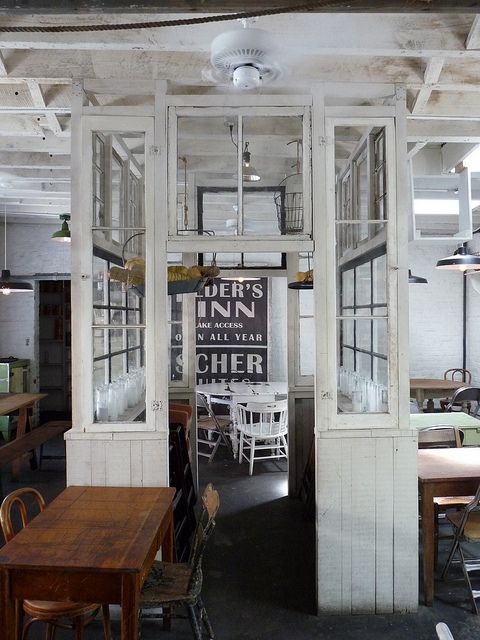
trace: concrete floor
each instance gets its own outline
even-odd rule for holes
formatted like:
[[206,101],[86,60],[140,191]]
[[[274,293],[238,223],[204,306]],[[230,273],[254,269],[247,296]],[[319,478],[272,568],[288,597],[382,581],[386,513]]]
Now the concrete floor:
[[[472,615],[463,581],[436,582],[436,597],[433,608],[420,606],[417,614],[397,615],[315,616],[315,533],[313,523],[304,517],[303,503],[287,498],[287,477],[284,463],[260,462],[253,477],[248,476],[247,467],[219,455],[212,465],[201,462],[200,487],[211,481],[218,488],[221,499],[216,531],[205,558],[204,598],[217,638],[225,640],[371,640],[387,638],[391,640],[419,640],[436,639],[435,624],[439,621],[447,622],[456,640],[480,638],[480,617]],[[12,483],[5,474],[3,488],[7,492],[23,485],[36,487],[50,500],[63,488],[65,479],[64,462],[45,461],[43,471],[30,471],[27,464],[22,473],[21,482]],[[160,622],[145,621],[142,626],[142,639],[147,640],[192,640],[191,631],[187,620],[173,620],[171,633],[162,631]],[[101,623],[96,621],[86,629],[86,640],[102,640]],[[114,638],[120,638],[117,607],[112,607],[112,626]],[[42,625],[33,625],[29,640],[44,639]],[[73,638],[72,632],[58,631],[56,640]],[[442,544],[440,566],[449,542]]]

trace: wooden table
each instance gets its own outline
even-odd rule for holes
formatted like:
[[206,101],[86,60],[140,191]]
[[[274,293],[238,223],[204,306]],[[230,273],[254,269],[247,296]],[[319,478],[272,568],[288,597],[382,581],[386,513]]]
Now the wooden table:
[[0,393],[0,416],[10,415],[16,411],[19,411],[16,434],[16,439],[22,436],[26,433],[29,423],[29,419],[35,402],[48,396],[44,393]]
[[480,450],[475,448],[426,449],[418,451],[418,479],[420,498],[422,540],[423,550],[423,581],[424,601],[426,605],[432,605],[434,592],[434,559],[435,549],[434,536],[435,526],[434,497],[474,495],[480,483]]
[[164,561],[173,561],[173,537],[172,504],[175,488],[72,487],[66,489],[41,513],[0,550],[0,626],[3,640],[15,640],[15,600],[29,599],[121,604],[121,640],[138,640],[138,614],[140,589],[158,550],[161,546]]
[[434,411],[433,398],[444,398],[452,395],[451,392],[463,386],[466,386],[466,382],[441,379],[410,379],[410,397],[415,398],[420,412],[423,412],[423,402],[427,397],[427,411]]
[[[49,395],[44,393],[0,393],[0,416],[10,415],[18,410],[18,417],[15,440],[25,435],[31,427],[29,420],[35,403]],[[12,472],[14,476],[18,475],[22,462],[18,459],[13,461],[12,466]],[[35,464],[35,458],[33,457],[34,462]]]

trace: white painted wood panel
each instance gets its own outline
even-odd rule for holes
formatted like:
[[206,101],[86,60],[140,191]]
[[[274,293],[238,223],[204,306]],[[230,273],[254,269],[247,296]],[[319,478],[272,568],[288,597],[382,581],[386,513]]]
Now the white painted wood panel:
[[415,611],[418,604],[418,536],[416,470],[416,437],[407,431],[403,437],[378,436],[375,428],[367,438],[361,430],[356,438],[352,431],[348,437],[337,430],[337,437],[317,437],[317,451],[318,579],[318,605],[320,613],[387,613],[393,611]]

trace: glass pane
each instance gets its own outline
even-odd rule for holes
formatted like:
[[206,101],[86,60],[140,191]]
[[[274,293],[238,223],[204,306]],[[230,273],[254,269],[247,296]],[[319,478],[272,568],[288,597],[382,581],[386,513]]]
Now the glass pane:
[[170,315],[170,340],[169,347],[170,351],[169,366],[169,377],[170,381],[179,381],[183,380],[183,352],[184,348],[183,331],[183,295],[174,295],[169,297]]
[[[217,236],[246,235],[274,235],[303,233],[303,116],[263,116],[231,115],[227,113],[221,116],[180,116],[177,120],[178,159],[177,164],[177,230],[181,235],[190,232],[194,234],[213,233]],[[242,165],[243,199],[239,203],[238,192],[238,167]]]
[[[337,315],[345,319],[338,319],[337,329],[338,352],[338,411],[343,412],[383,412],[388,410],[388,323],[386,233],[386,177],[387,173],[385,129],[380,127],[342,127],[335,129],[336,207],[336,253],[338,290],[337,299]],[[350,320],[344,316],[356,316]]]
[[122,422],[145,421],[145,384],[144,361],[144,330],[132,329],[106,329],[94,328],[93,333],[93,375],[94,421],[99,422]]

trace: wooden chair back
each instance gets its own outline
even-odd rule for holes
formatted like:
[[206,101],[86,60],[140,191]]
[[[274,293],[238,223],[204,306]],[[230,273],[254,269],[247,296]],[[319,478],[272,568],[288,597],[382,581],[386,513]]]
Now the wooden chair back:
[[418,449],[443,448],[457,448],[462,446],[464,435],[464,433],[456,427],[449,425],[437,425],[420,429],[418,433]]
[[207,543],[211,536],[216,525],[215,518],[220,505],[220,501],[218,492],[210,482],[206,487],[202,496],[202,512],[199,518],[195,533],[191,556],[189,563],[192,569],[191,575],[188,588],[188,593],[193,594],[199,592],[202,582],[202,572],[201,567],[204,553]]
[[36,504],[40,513],[45,509],[46,505],[44,498],[36,489],[25,487],[16,490],[6,496],[1,505],[0,510],[0,524],[6,542],[10,541],[15,535],[15,530],[12,516],[16,507],[20,515],[22,528],[26,526],[29,520],[27,510],[24,500],[28,495]]
[[469,370],[461,368],[452,368],[444,371],[444,379],[446,380],[448,379],[454,381],[456,380],[465,382],[467,384],[471,384],[471,377],[472,379],[471,373]]

